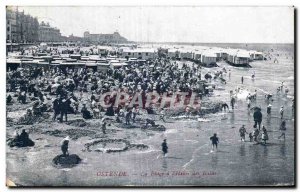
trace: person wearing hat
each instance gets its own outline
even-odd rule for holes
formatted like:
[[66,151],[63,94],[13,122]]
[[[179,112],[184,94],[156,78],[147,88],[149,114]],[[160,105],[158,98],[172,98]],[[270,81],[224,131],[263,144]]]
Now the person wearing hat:
[[63,156],[65,156],[69,155],[68,148],[68,146],[70,138],[68,135],[67,137],[62,140],[61,151],[62,149]]
[[245,135],[247,132],[245,128],[245,125],[242,125],[242,126],[239,130],[240,136],[241,138],[242,139],[240,140],[245,142]]
[[166,156],[168,152],[168,148],[167,144],[166,139],[164,139],[162,144],[161,147],[162,145],[162,150],[164,157]]

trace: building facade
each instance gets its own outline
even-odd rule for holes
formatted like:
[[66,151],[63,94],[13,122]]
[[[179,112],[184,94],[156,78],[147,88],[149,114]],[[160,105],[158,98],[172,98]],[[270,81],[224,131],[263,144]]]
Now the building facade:
[[9,42],[17,42],[17,28],[16,13],[13,9],[12,7],[7,7],[6,16],[6,41]]
[[87,31],[85,32],[84,33],[84,41],[95,43],[126,43],[127,41],[127,39],[121,36],[118,32],[114,32],[113,34],[91,34]]
[[62,37],[59,29],[50,26],[49,23],[47,23],[41,22],[38,32],[39,42],[58,42],[62,40]]
[[39,24],[37,18],[35,18],[27,14],[24,14],[24,12],[19,12],[16,7],[7,6],[6,11],[6,38],[7,42],[20,43],[33,43],[38,41],[38,34]]

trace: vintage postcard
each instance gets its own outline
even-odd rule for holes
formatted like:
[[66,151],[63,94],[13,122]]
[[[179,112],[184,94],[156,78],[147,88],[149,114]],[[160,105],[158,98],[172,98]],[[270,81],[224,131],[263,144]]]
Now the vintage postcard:
[[6,165],[7,185],[17,187],[45,187],[76,186],[80,187],[129,186],[141,187],[156,186],[259,186],[295,186],[295,107],[294,94],[295,90],[294,17],[295,8],[291,6],[248,6],[93,6],[6,6]]

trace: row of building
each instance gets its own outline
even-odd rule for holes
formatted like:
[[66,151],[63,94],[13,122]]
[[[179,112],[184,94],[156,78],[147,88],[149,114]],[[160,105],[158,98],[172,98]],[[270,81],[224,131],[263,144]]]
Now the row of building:
[[8,43],[25,43],[48,42],[76,42],[99,43],[107,44],[110,43],[123,43],[127,42],[127,39],[123,37],[117,32],[110,34],[90,34],[88,31],[84,32],[83,37],[74,36],[73,34],[69,36],[62,36],[59,29],[51,26],[47,23],[43,22],[39,23],[37,18],[24,13],[24,11],[20,12],[16,7],[8,6],[6,9],[6,39]]
[[7,7],[6,10],[6,39],[8,43],[31,43],[42,42],[61,41],[62,37],[59,29],[50,26],[49,23],[45,23],[43,22],[39,23],[37,18],[32,16],[28,14],[25,14],[24,11],[20,12],[17,8],[13,7]]

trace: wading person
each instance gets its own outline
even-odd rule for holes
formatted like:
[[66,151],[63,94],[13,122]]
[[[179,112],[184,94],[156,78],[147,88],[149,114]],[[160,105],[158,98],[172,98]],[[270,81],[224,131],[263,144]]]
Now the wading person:
[[245,141],[245,134],[247,133],[245,127],[245,125],[242,125],[242,126],[239,130],[240,135],[241,139],[241,141]]
[[262,120],[262,114],[260,110],[258,109],[257,108],[253,114],[254,122],[255,123],[254,126],[256,128],[258,124],[259,128],[260,131],[260,128]]
[[222,111],[226,112],[226,108],[227,109],[229,110],[229,106],[225,103],[224,103],[221,105]]
[[250,99],[247,99],[247,106],[248,110],[249,110],[251,106],[251,102]]
[[210,138],[210,139],[212,143],[212,152],[214,149],[215,146],[217,151],[217,146],[219,142],[219,138],[218,138],[216,133],[213,133],[215,134],[211,137]]
[[231,101],[230,101],[232,109],[233,110],[234,109],[235,99],[234,97],[231,97]]
[[281,119],[283,119],[283,117],[284,111],[283,106],[281,106],[280,111],[279,111]]
[[256,128],[254,128],[253,134],[253,138],[255,142],[258,142],[258,139],[257,141],[259,134],[259,130]]
[[281,131],[281,135],[277,138],[280,139],[283,135],[283,137],[285,141],[285,136],[286,126],[286,122],[284,119],[281,123],[279,130]]
[[265,145],[266,143],[266,142],[268,139],[268,134],[266,129],[263,125],[262,128],[262,133],[261,138],[264,143]]
[[267,107],[267,114],[270,115],[271,113],[271,109],[272,105],[270,103]]
[[242,85],[244,81],[244,77],[242,75],[241,79],[241,83]]
[[253,142],[253,136],[251,132],[249,134],[249,138],[250,142]]
[[162,151],[165,158],[168,152],[168,148],[167,144],[166,139],[164,139],[162,145],[161,144],[162,147]]

